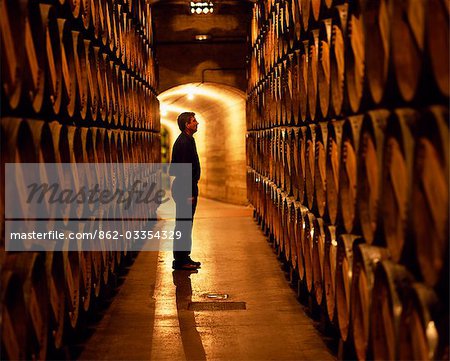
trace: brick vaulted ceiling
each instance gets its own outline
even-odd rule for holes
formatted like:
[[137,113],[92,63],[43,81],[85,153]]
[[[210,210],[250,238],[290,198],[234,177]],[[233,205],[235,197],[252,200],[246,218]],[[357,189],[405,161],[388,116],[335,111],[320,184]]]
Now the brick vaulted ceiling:
[[[247,86],[246,77],[246,60],[248,51],[247,42],[251,17],[251,9],[252,1],[241,0],[229,1],[212,0],[214,4],[214,12],[210,14],[190,14],[190,0],[161,0],[152,1],[152,14],[153,16],[160,83],[158,91],[162,92],[174,86],[192,82],[214,82],[229,85],[245,91]],[[195,39],[195,35],[209,35],[210,39],[201,41]]]

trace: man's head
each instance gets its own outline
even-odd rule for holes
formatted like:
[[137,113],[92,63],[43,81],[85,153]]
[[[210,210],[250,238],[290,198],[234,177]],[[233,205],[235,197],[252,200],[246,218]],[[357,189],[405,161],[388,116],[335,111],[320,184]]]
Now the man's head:
[[191,135],[195,133],[197,131],[197,127],[198,123],[195,117],[195,113],[191,112],[184,112],[179,115],[177,120],[179,128],[182,132],[185,132]]

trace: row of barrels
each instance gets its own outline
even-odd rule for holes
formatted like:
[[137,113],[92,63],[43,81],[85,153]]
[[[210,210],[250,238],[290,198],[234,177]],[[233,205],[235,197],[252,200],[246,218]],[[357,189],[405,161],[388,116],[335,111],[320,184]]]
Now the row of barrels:
[[[450,8],[445,0],[416,1],[383,0],[379,1],[335,1],[326,16],[308,29],[300,26],[301,10],[327,7],[301,7],[309,1],[294,0],[276,1],[271,14],[262,27],[252,26],[259,34],[253,46],[249,63],[248,104],[248,129],[262,129],[274,124],[298,124],[302,122],[319,120],[363,111],[373,105],[425,101],[432,97],[445,101],[449,96],[449,48],[448,33]],[[258,3],[253,6],[255,14],[263,3]]]
[[[7,163],[18,163],[15,168],[16,174],[10,176],[19,179],[23,179],[26,184],[33,183],[31,179],[36,179],[36,174],[30,174],[27,170],[28,164],[21,168],[20,163],[71,163],[75,165],[68,170],[44,166],[39,171],[40,183],[44,184],[49,177],[45,173],[46,169],[57,172],[57,179],[59,184],[67,185],[76,192],[84,186],[92,187],[97,183],[101,189],[115,190],[120,189],[130,189],[138,176],[147,181],[157,183],[158,169],[153,169],[152,163],[160,163],[160,135],[156,133],[136,131],[110,130],[92,127],[88,128],[61,124],[57,122],[47,122],[36,120],[12,118],[2,118],[1,129],[2,150],[1,155],[3,165]],[[85,219],[92,216],[98,217],[100,213],[94,214],[87,209],[88,203],[72,202],[69,207],[53,207],[52,211],[58,211],[62,214],[48,214],[48,218],[54,218],[68,220]],[[156,212],[155,204],[150,202],[149,208],[135,210],[146,214],[145,218],[155,216]],[[21,187],[18,192],[21,204],[26,204],[27,195]],[[97,213],[118,205],[106,203],[101,205],[101,209],[96,209]],[[26,209],[27,213],[33,212],[34,208],[29,203]],[[149,165],[136,170],[137,163]],[[2,184],[3,194],[5,191],[4,178]],[[22,218],[30,218],[25,213]],[[48,226],[51,230],[51,220]]]
[[[49,352],[56,352],[71,341],[70,337],[84,326],[80,319],[95,311],[96,300],[109,292],[122,266],[131,260],[137,245],[132,238],[112,240],[97,233],[97,239],[89,239],[93,247],[88,247],[85,239],[65,239],[54,245],[47,241],[22,240],[24,252],[4,252],[0,253],[1,282],[2,286],[0,298],[1,313],[2,359],[45,359]],[[99,184],[102,189],[129,188],[133,181],[133,171],[126,163],[158,163],[160,159],[160,135],[152,132],[108,129],[92,127],[88,128],[30,119],[1,118],[1,148],[2,173],[5,174],[5,163],[16,163],[16,174],[7,174],[2,178],[1,193],[1,242],[3,250],[7,241],[15,242],[19,241],[6,239],[5,226],[5,177],[24,183],[32,176],[45,182],[48,176],[44,173],[30,175],[28,165],[22,163],[66,163],[104,166],[116,164],[116,174],[92,173],[83,174],[94,178],[90,184]],[[93,213],[88,220],[78,220],[80,213],[79,205],[67,208],[63,216],[52,214],[56,218],[64,218],[63,223],[51,218],[45,221],[45,231],[75,231],[79,233],[103,230],[106,235],[108,231],[123,234],[128,231],[148,229],[148,218],[156,218],[156,203],[137,210],[142,212],[140,219],[125,217],[118,206],[110,204],[99,213]],[[26,232],[36,229],[39,220],[29,219],[23,223],[27,228]],[[60,175],[60,184],[68,184],[68,174],[75,181],[75,174],[65,173]],[[152,170],[149,166],[148,181],[153,175]],[[18,203],[25,204],[25,199],[17,199]],[[31,252],[40,248],[47,252]],[[83,184],[71,184],[76,189]],[[86,181],[80,177],[79,182]]]
[[395,262],[389,249],[365,243],[362,237],[349,233],[317,216],[300,202],[289,196],[272,182],[249,168],[247,174],[249,196],[255,206],[255,214],[266,234],[271,236],[275,249],[299,281],[299,292],[308,294],[314,303],[324,314],[329,323],[337,329],[347,348],[353,347],[357,359],[410,360],[420,360],[445,359],[448,355],[448,308],[433,288],[418,281],[405,266]]
[[[20,252],[1,252],[1,292],[0,296],[1,316],[1,360],[46,360],[49,355],[54,355],[70,342],[71,335],[82,331],[83,319],[90,313],[95,312],[96,301],[108,295],[121,269],[131,261],[134,255],[132,252],[114,252],[106,249],[102,251],[90,251]],[[74,249],[74,245],[67,245],[70,249]]]
[[[419,112],[413,109],[378,110],[336,121],[292,128],[278,128],[247,133],[247,165],[260,175],[267,178],[278,188],[332,225],[341,227],[346,233],[362,234],[367,244],[382,245],[388,248],[394,261],[406,264],[416,276],[432,287],[443,288],[439,293],[443,295],[448,294],[448,257],[449,205],[448,188],[449,150],[448,107],[434,106]],[[268,186],[260,192],[270,192]],[[264,183],[255,181],[262,188]]]
[[[14,2],[2,1],[2,8],[2,62],[3,86],[2,99],[7,112],[16,116],[44,115],[67,117],[75,120],[100,121],[119,127],[153,130],[157,130],[159,106],[155,91],[157,81],[153,48],[143,40],[143,36],[135,29],[136,25],[131,17],[127,19],[126,14],[118,10],[113,13],[124,17],[117,20],[117,26],[108,28],[112,35],[112,46],[106,46],[87,31],[79,28],[73,20],[63,18],[64,14],[57,6],[28,1],[18,4]],[[114,2],[114,9],[119,8],[121,4]],[[100,1],[103,5],[109,2]]]
[[135,31],[142,35],[145,42],[150,45],[153,45],[153,35],[151,11],[151,5],[143,0],[118,0],[59,0],[59,4],[61,8],[65,13],[70,12],[71,16],[74,20],[81,20],[82,25],[86,31],[93,30],[96,39],[101,40],[104,46],[109,45],[112,50],[115,35],[111,31],[114,27],[119,26],[119,19],[127,23],[127,18],[133,22],[136,26]]

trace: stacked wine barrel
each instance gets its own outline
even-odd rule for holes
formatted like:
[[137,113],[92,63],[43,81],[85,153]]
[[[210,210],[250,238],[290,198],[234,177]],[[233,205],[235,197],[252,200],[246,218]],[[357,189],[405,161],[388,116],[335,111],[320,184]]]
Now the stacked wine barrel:
[[344,349],[359,359],[433,359],[448,358],[449,194],[449,8],[446,0],[347,0],[264,0],[254,4],[248,69],[247,132],[248,197],[255,208],[255,215],[294,279],[298,278],[299,288],[339,333]]
[[[105,186],[129,187],[131,178],[129,168],[123,163],[160,163],[160,139],[159,108],[156,91],[158,79],[153,40],[151,9],[149,3],[143,0],[25,0],[21,1],[1,0],[0,6],[2,73],[1,159],[2,163],[1,200],[1,245],[4,250],[5,188],[4,179],[5,163],[104,163],[115,164],[116,173],[108,177],[99,177],[93,181]],[[133,256],[128,244],[117,245],[122,251],[112,251],[106,248],[96,252],[84,250],[72,251],[78,245],[66,243],[62,251],[48,252],[0,252],[1,284],[0,302],[1,310],[1,359],[44,359],[48,356],[61,358],[52,353],[70,343],[70,335],[80,332],[80,319],[93,311],[96,299],[108,294],[119,271]],[[107,219],[115,219],[122,227],[118,232],[138,230],[148,226],[144,221],[125,218],[111,205],[100,218],[91,219],[98,224]],[[26,169],[18,166],[16,178],[27,177]],[[69,210],[72,221],[80,214],[79,210]],[[152,209],[150,213],[142,214],[142,218],[154,217],[156,209]],[[80,221],[79,231],[91,231]],[[48,220],[48,230],[52,230],[55,221]],[[28,220],[28,225],[32,227],[34,220]],[[107,231],[108,224],[104,224],[103,230]]]

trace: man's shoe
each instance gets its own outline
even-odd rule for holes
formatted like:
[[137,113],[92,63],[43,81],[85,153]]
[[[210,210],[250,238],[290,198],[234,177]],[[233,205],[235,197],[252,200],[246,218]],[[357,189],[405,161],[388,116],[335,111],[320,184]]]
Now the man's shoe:
[[197,267],[201,267],[201,262],[194,261],[191,259],[190,259],[187,261],[191,264],[196,266]]
[[197,270],[198,266],[195,266],[197,265],[190,263],[186,263],[182,264],[176,263],[174,260],[172,267],[173,269],[178,270]]

